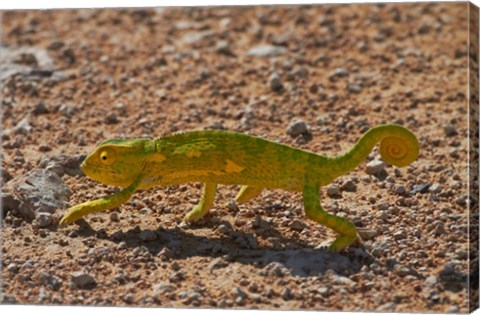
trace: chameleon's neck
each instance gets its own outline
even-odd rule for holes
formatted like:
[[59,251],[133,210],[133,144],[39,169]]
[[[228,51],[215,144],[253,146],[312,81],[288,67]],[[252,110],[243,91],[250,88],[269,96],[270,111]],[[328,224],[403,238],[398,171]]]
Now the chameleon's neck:
[[336,176],[339,176],[348,173],[364,162],[375,146],[380,142],[380,153],[384,161],[390,164],[400,167],[408,165],[417,159],[419,150],[419,145],[415,136],[407,129],[401,126],[392,124],[390,125],[382,125],[369,129],[357,142],[352,149],[345,153],[334,158],[330,159],[332,167],[337,173]]

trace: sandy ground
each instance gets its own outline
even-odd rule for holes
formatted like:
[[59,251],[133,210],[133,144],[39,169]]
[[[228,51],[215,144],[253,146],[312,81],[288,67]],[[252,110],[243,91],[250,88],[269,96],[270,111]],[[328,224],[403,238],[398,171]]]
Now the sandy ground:
[[[182,8],[134,10],[86,10],[2,12],[2,176],[3,180],[2,257],[3,303],[138,306],[425,312],[468,312],[468,214],[467,203],[468,153],[467,61],[468,21],[466,3],[416,4]],[[274,190],[264,191],[260,197],[237,207],[232,201],[239,187],[221,186],[212,213],[191,227],[180,223],[184,215],[199,199],[202,187],[197,182],[139,192],[130,201],[114,211],[86,217],[84,222],[63,227],[57,225],[67,207],[116,191],[81,175],[77,164],[98,142],[107,138],[156,137],[174,131],[212,128],[240,131],[329,156],[337,155],[351,147],[364,131],[380,123],[400,123],[415,132],[421,145],[419,160],[402,170],[388,165],[377,177],[366,173],[366,163],[380,158],[375,149],[366,162],[322,191],[322,202],[327,211],[347,217],[366,232],[364,246],[353,246],[338,255],[318,246],[335,237],[335,233],[305,218],[300,194]],[[308,130],[293,137],[286,132],[301,120]],[[31,171],[39,181],[32,184]]]

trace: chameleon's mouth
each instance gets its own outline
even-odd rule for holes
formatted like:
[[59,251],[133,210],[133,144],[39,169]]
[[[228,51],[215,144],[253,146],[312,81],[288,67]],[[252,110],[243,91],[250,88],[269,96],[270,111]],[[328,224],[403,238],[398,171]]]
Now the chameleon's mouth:
[[107,169],[89,164],[85,161],[81,163],[80,168],[82,171],[84,173],[89,176],[93,176],[94,173],[101,173],[116,174],[120,173],[118,171],[111,169]]

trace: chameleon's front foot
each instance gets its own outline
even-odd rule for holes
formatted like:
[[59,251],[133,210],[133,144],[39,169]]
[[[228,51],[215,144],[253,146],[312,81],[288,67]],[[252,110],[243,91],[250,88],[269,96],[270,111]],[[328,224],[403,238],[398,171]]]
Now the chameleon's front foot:
[[86,215],[84,211],[85,207],[90,203],[86,203],[74,206],[68,209],[67,213],[63,216],[59,224],[62,225],[67,225],[72,223],[78,220],[84,216]]

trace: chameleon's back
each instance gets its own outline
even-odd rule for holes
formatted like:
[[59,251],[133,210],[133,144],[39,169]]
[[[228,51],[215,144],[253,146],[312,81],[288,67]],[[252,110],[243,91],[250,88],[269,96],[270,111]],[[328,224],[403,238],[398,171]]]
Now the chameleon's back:
[[323,158],[315,154],[263,139],[235,132],[211,130],[180,133],[160,138],[155,140],[156,150],[165,159],[158,163],[154,163],[149,172],[156,175],[151,185],[169,185],[195,181],[204,182],[216,182],[222,184],[233,184],[252,185],[273,188],[283,188],[289,190],[300,191],[303,186],[303,177],[309,165],[317,164]]

